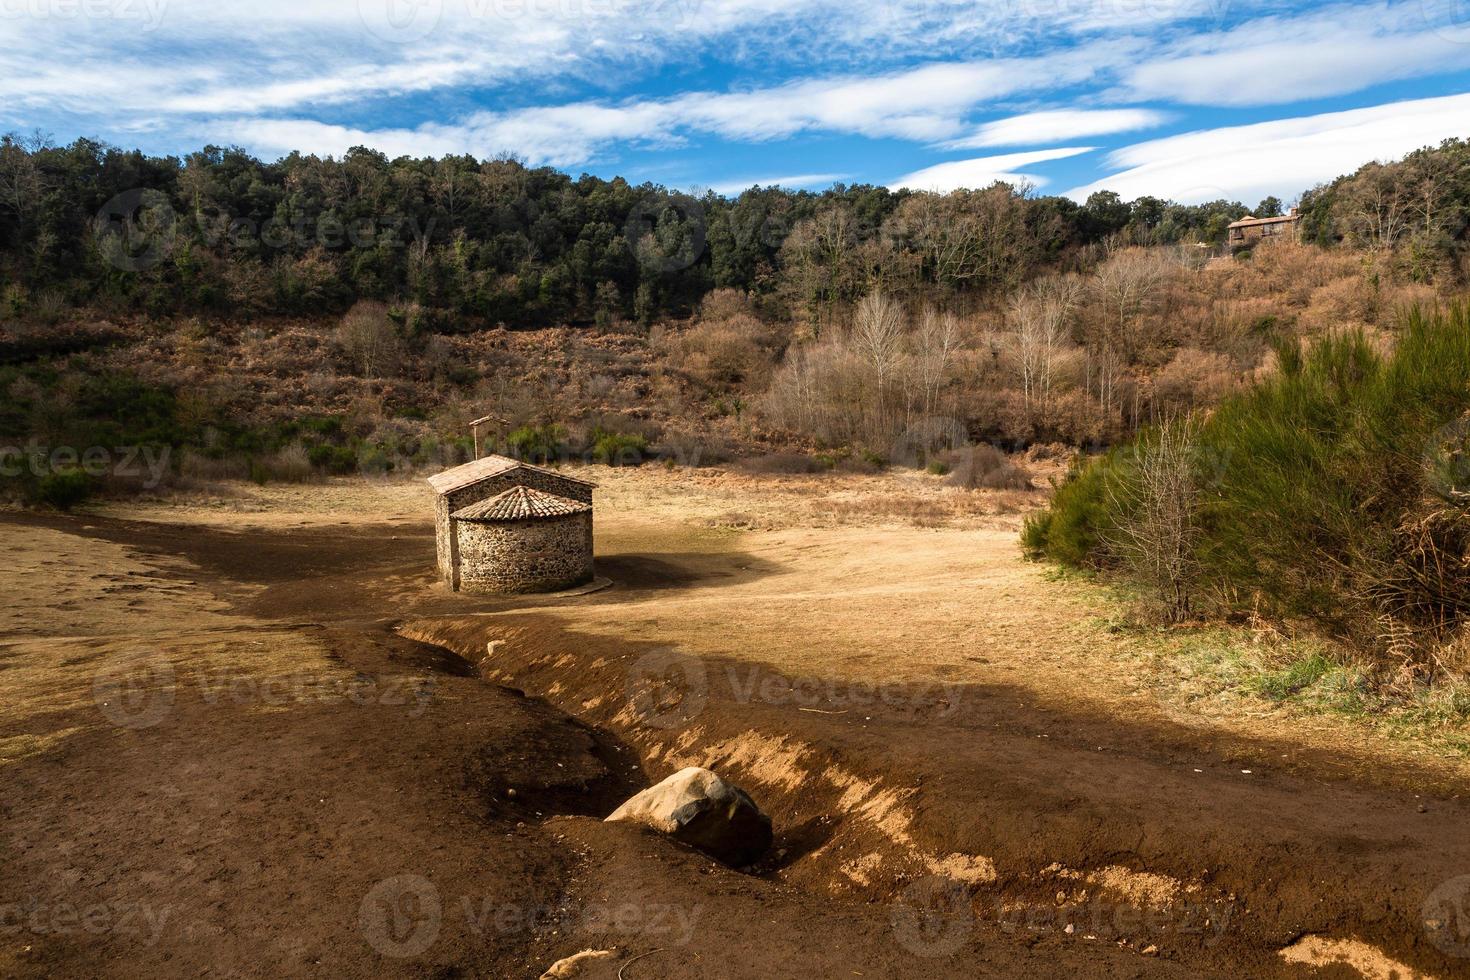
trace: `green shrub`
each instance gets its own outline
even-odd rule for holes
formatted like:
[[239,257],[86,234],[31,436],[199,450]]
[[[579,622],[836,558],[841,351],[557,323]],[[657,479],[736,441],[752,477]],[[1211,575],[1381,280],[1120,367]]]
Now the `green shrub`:
[[[1430,670],[1436,648],[1470,619],[1470,306],[1457,305],[1444,312],[1406,314],[1394,350],[1385,358],[1358,332],[1322,338],[1305,352],[1291,342],[1278,348],[1279,372],[1220,406],[1200,427],[1197,443],[1203,491],[1196,559],[1202,581],[1224,611],[1309,619],[1360,648],[1381,654],[1380,663]],[[1108,529],[1123,520],[1130,495],[1112,488],[1128,485],[1131,452],[1114,452],[1069,473],[1047,511],[1028,520],[1022,538],[1027,550],[1071,565],[1106,566]]]
[[371,476],[385,476],[394,469],[393,461],[382,447],[377,445],[363,445],[357,455],[357,468],[362,475]]
[[509,453],[514,457],[525,461],[543,463],[556,460],[564,453],[567,434],[563,426],[555,424],[547,424],[540,426],[523,426],[511,432],[507,438]]
[[85,472],[79,469],[63,469],[46,473],[36,481],[31,492],[31,502],[66,511],[84,501],[94,490],[94,480]]
[[639,466],[644,460],[648,450],[648,440],[640,434],[618,433],[595,429],[592,434],[592,458],[598,462],[611,466]]
[[1274,701],[1283,701],[1314,685],[1337,669],[1336,665],[1322,653],[1314,653],[1295,660],[1278,669],[1256,676],[1246,686],[1255,693]]
[[328,445],[324,444],[312,447],[307,455],[312,466],[329,474],[336,475],[348,474],[356,470],[358,465],[358,453],[350,446]]
[[1274,612],[1312,617],[1348,637],[1398,642],[1460,623],[1470,612],[1470,517],[1466,510],[1470,482],[1457,464],[1470,430],[1470,309],[1460,305],[1442,314],[1409,313],[1393,353],[1384,359],[1357,333],[1322,340],[1305,355],[1285,349],[1278,376],[1223,406],[1207,427],[1215,453],[1223,461],[1219,486],[1207,511],[1206,561],[1218,579],[1263,595]]
[[1034,558],[1044,557],[1074,567],[1101,568],[1108,562],[1104,542],[1115,527],[1116,515],[1112,512],[1108,481],[1126,478],[1122,451],[1114,450],[1105,456],[1092,459],[1076,457],[1061,483],[1055,484],[1053,496],[1047,509],[1028,516],[1023,525],[1022,542],[1027,552]]

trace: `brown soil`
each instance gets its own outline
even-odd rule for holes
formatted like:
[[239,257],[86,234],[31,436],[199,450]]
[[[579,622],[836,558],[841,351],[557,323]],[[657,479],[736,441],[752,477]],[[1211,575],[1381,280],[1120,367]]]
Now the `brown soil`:
[[[805,977],[1313,975],[1465,975],[1467,963],[1433,944],[1421,921],[1426,895],[1470,869],[1470,822],[1457,766],[1420,766],[1367,741],[1346,752],[1330,731],[1293,732],[1287,719],[1198,719],[1137,694],[1135,662],[1082,630],[1091,600],[1014,559],[1010,504],[855,478],[817,490],[799,481],[668,483],[615,477],[599,499],[599,569],[616,587],[584,598],[510,603],[445,594],[432,582],[432,537],[421,491],[402,487],[281,492],[262,509],[231,499],[78,517],[3,514],[8,608],[0,626],[0,859],[0,976],[334,975],[530,977],[583,949],[616,949],[617,958],[587,962],[594,977]],[[736,873],[639,829],[597,821],[635,789],[685,764],[710,765],[748,789],[777,821],[777,848],[762,866]],[[881,502],[908,493],[927,502],[943,529],[899,524]],[[763,531],[724,531],[732,511]]]

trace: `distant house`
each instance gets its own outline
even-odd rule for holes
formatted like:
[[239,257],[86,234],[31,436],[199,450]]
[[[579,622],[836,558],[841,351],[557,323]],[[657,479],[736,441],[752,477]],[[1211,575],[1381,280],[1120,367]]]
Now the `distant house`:
[[486,593],[551,592],[591,581],[593,574],[593,483],[507,457],[491,455],[434,475],[428,481],[436,494],[436,534],[440,577],[455,591]]
[[1249,247],[1261,242],[1279,240],[1287,238],[1295,239],[1300,219],[1297,208],[1292,207],[1286,215],[1259,218],[1248,215],[1228,225],[1228,247],[1233,251]]

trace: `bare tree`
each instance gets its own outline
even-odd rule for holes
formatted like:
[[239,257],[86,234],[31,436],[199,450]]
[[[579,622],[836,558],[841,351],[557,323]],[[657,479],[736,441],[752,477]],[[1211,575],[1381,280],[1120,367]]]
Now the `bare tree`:
[[939,313],[932,308],[925,308],[913,340],[914,353],[922,400],[922,413],[926,416],[938,415],[940,395],[949,378],[949,371],[960,346],[961,334],[959,320],[951,313]]
[[835,205],[797,223],[781,246],[782,263],[788,288],[794,292],[794,299],[807,310],[813,321],[814,332],[819,336],[828,324],[835,305],[856,295],[862,275],[857,223],[850,206]]
[[1133,469],[1135,480],[1114,483],[1110,489],[1114,511],[1122,516],[1108,544],[1138,580],[1151,589],[1162,603],[1167,618],[1175,623],[1190,616],[1192,594],[1198,571],[1195,551],[1199,536],[1197,517],[1200,494],[1196,456],[1197,426],[1190,418],[1165,418],[1151,438],[1141,443]]
[[[927,423],[938,418],[943,391],[952,374],[962,341],[961,323],[954,315],[927,311],[917,329],[908,330],[901,305],[882,292],[873,291],[859,302],[849,329],[789,348],[776,372],[763,403],[773,422],[811,433],[829,442],[892,450],[902,432],[926,442]],[[925,426],[915,426],[916,413],[925,416]],[[941,426],[943,436],[951,431]]]
[[398,332],[384,304],[365,300],[357,303],[345,314],[337,332],[338,343],[355,368],[365,378],[371,380],[381,374],[390,374],[396,367],[403,348]]
[[462,160],[446,157],[434,164],[429,184],[431,193],[448,218],[451,228],[457,227],[464,201],[473,183],[473,175],[460,167]]
[[1070,323],[1077,306],[1081,290],[1079,282],[1075,276],[1055,276],[1037,280],[1029,287],[1013,296],[1007,311],[1016,331],[1018,361],[1022,377],[1023,397],[1028,413],[1033,416],[1049,403],[1061,352],[1067,347]]
[[947,194],[917,193],[904,200],[890,220],[886,228],[905,250],[911,250],[922,257],[923,266],[937,286],[948,288],[964,286],[989,286],[1006,288],[1014,284],[1036,260],[1040,245],[1026,222],[1030,206],[1026,199],[1029,188],[997,183],[983,190],[960,190]]
[[1146,249],[1125,249],[1115,253],[1097,269],[1094,279],[1094,290],[1105,315],[1103,345],[1117,350],[1127,364],[1137,359],[1142,340],[1137,329],[1141,317],[1151,299],[1178,265],[1174,257],[1164,250]]
[[0,138],[0,206],[14,214],[18,225],[24,230],[32,216],[40,206],[40,200],[46,188],[45,178],[36,160],[36,154],[50,145],[48,139],[39,132],[29,137],[7,134]]
[[1408,228],[1410,205],[1407,192],[1396,169],[1375,163],[1364,167],[1344,188],[1347,201],[1346,220],[1348,237],[1375,249],[1391,249]]
[[878,431],[882,432],[886,421],[886,403],[889,377],[901,360],[904,326],[902,310],[897,303],[881,292],[873,290],[859,302],[853,322],[852,337],[853,348],[872,372],[876,390],[872,402]]

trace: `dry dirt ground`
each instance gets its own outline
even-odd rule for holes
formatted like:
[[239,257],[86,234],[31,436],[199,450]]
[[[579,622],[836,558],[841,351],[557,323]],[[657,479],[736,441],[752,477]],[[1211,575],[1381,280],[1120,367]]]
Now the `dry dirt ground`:
[[[507,601],[449,595],[433,582],[429,492],[420,482],[238,487],[75,515],[1,514],[0,699],[0,976],[268,975],[536,977],[554,961],[587,948],[617,951],[585,968],[589,977],[1277,976],[1470,976],[1470,772],[1461,760],[1339,720],[1219,705],[1205,715],[1175,696],[1157,652],[1109,629],[1100,591],[1019,559],[1015,529],[1039,494],[957,492],[926,476],[747,477],[719,471],[597,471],[598,570],[613,586],[590,595]],[[778,847],[761,867],[732,872],[649,834],[597,821],[630,793],[686,764],[710,765],[748,789],[776,819]]]

